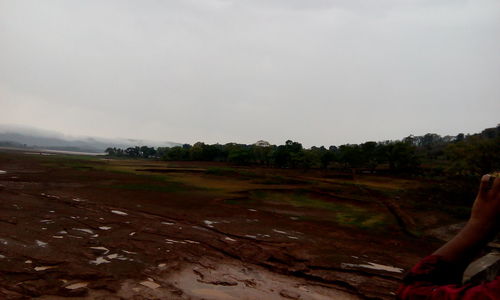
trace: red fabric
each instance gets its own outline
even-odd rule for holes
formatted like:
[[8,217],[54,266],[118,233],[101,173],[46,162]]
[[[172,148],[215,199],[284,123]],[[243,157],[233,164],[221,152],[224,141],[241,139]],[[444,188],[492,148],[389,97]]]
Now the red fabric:
[[438,256],[432,255],[425,258],[412,268],[405,278],[398,292],[398,299],[405,300],[433,300],[437,299],[454,300],[485,300],[500,299],[500,276],[496,276],[495,280],[478,285],[460,285],[461,279],[465,266],[455,266],[444,261]]

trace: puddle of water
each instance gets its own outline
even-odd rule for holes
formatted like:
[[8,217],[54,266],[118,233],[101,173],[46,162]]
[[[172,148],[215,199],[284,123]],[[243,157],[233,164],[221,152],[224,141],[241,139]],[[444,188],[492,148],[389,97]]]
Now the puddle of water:
[[39,267],[35,267],[34,270],[37,271],[45,271],[45,270],[57,268],[57,266],[37,266]]
[[273,229],[274,232],[282,234],[287,234],[287,232],[278,230],[277,229]]
[[109,259],[127,260],[128,258],[124,256],[120,255],[116,253],[112,253],[114,254],[107,255],[106,258]]
[[2,170],[0,170],[0,175],[8,173],[6,171]]
[[175,240],[166,238],[165,241],[166,239],[166,243],[171,244],[175,243],[186,244],[186,242],[182,241]]
[[252,212],[256,212],[258,210],[254,209],[247,209]]
[[161,224],[166,225],[175,225],[175,223],[171,222],[161,222]]
[[42,247],[46,247],[48,244],[45,242],[38,240],[36,240],[36,242],[37,246]]
[[192,226],[192,228],[199,230],[205,231],[209,232],[209,230],[203,227],[196,226]]
[[129,214],[118,210],[111,210],[111,213],[118,214],[116,215],[121,215],[125,216]]
[[94,233],[91,229],[77,228],[71,228],[74,230],[84,232],[90,234],[94,234]]
[[193,244],[201,244],[199,242],[190,240],[184,240],[185,242]]
[[110,250],[104,247],[98,246],[100,247],[88,247],[91,249],[103,251],[105,251],[104,254],[105,256]]
[[103,257],[98,257],[94,260],[89,261],[90,265],[91,264],[99,265],[105,263],[109,263],[111,262],[107,260]]
[[60,197],[59,196],[51,195],[43,193],[41,193],[41,195],[46,197],[51,198],[60,199]]
[[88,283],[89,282],[79,282],[77,283],[71,284],[65,287],[67,289],[73,290],[76,289],[87,287]]
[[26,259],[25,264],[32,264],[32,261],[31,260],[27,260]]
[[229,237],[225,237],[225,240],[232,241],[230,242],[235,242],[236,240]]
[[213,224],[219,223],[215,221],[206,220],[202,221],[209,227],[213,228],[214,227]]
[[352,264],[342,263],[341,266],[344,267],[357,267],[384,271],[397,273],[401,273],[404,271],[403,269],[391,266],[383,265],[375,263],[369,262],[366,264]]
[[5,256],[0,254],[0,259],[1,259],[5,258]]
[[61,239],[63,238],[63,236],[55,235],[53,235],[52,238]]
[[107,230],[111,229],[111,227],[105,226],[100,226],[99,229],[103,230]]

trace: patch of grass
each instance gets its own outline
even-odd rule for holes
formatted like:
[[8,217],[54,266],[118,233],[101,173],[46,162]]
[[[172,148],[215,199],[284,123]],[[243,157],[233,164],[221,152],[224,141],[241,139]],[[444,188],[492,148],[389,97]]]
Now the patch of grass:
[[240,170],[239,169],[238,174],[246,178],[256,178],[261,176],[253,172],[246,170]]
[[234,198],[232,199],[228,199],[224,200],[224,203],[229,204],[235,205],[239,205],[252,204],[256,202],[254,199],[246,198]]
[[161,173],[156,173],[144,171],[138,171],[134,165],[130,166],[129,165],[115,164],[99,164],[94,167],[94,169],[102,171],[109,172],[124,174],[131,174],[139,176],[148,180],[159,182],[171,182],[172,176]]
[[226,167],[211,167],[207,169],[205,173],[209,175],[224,176],[235,175],[238,173],[235,169]]
[[[147,191],[162,192],[173,193],[188,190],[188,187],[179,184],[179,185],[174,184],[166,185],[139,184],[119,184],[117,185],[113,185],[107,186],[107,187],[115,189],[121,189],[137,191]],[[190,191],[192,189],[190,188],[189,188]]]
[[452,217],[456,218],[459,220],[466,220],[469,218],[472,204],[470,206],[456,205],[452,205],[439,203],[435,203],[428,201],[410,200],[406,201],[411,205],[412,209],[431,213],[438,210],[447,214]]
[[52,168],[70,168],[80,170],[84,170],[84,171],[96,169],[98,162],[90,159],[84,160],[77,158],[60,157],[56,157],[55,159],[51,157],[48,161],[43,162],[42,165]]
[[262,180],[257,181],[256,183],[270,185],[293,185],[308,184],[312,183],[309,181],[305,181],[277,175],[274,176],[268,176]]
[[388,216],[377,212],[376,213],[367,209],[352,205],[340,203],[336,203],[313,197],[304,192],[290,193],[269,192],[261,191],[256,191],[251,194],[251,199],[280,204],[287,204],[296,207],[319,210],[331,213],[331,220],[340,225],[351,226],[357,227],[363,229],[381,229],[390,223]]

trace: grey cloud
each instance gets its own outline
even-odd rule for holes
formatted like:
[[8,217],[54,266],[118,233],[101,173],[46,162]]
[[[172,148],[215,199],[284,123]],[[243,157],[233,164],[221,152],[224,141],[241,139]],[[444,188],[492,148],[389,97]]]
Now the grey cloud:
[[437,132],[442,134],[477,131],[498,123],[500,64],[500,4],[496,1],[399,1],[393,0],[371,1],[324,0],[308,1],[291,0],[131,1],[56,1],[0,0],[0,104],[0,122],[24,124],[80,135],[117,136],[185,142],[252,142],[262,138],[278,144],[291,137],[310,145],[333,144],[397,138],[413,133]]

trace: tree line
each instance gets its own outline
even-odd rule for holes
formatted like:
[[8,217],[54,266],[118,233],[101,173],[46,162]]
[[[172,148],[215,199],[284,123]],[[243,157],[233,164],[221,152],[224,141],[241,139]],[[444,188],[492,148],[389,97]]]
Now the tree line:
[[206,161],[225,162],[244,165],[256,165],[268,167],[300,169],[326,169],[357,170],[369,172],[417,173],[422,171],[458,175],[475,175],[500,170],[500,124],[496,127],[485,129],[481,133],[470,135],[459,134],[455,136],[442,136],[431,133],[420,136],[409,136],[401,140],[377,142],[371,141],[359,144],[347,144],[339,146],[304,148],[300,142],[288,140],[282,145],[271,145],[265,142],[248,145],[235,143],[219,144],[207,144],[200,142],[172,147],[158,147],[138,146],[125,149],[115,148],[109,148],[105,150],[109,156],[135,158],[161,159],[168,161]]

